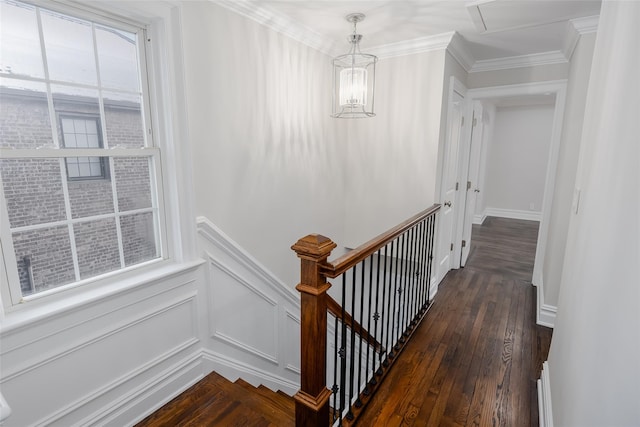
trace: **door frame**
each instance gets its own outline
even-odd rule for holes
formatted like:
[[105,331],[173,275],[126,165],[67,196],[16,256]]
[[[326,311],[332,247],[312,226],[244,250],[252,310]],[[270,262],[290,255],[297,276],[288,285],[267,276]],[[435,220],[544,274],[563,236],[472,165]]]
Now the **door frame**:
[[[506,97],[547,94],[555,94],[555,102],[550,145],[546,173],[542,207],[542,211],[537,242],[532,281],[535,286],[542,285],[543,279],[543,267],[549,229],[549,221],[552,207],[563,123],[566,98],[567,79],[550,81],[510,85],[473,89],[468,90],[465,99],[471,109],[474,101],[493,100]],[[462,164],[458,174],[461,179],[468,176],[468,161],[466,165]],[[461,148],[459,156],[463,158],[469,155],[470,145],[465,143]],[[460,247],[458,243],[457,248],[457,259],[460,259]],[[459,222],[457,225],[460,230],[465,223]],[[464,221],[462,216],[459,221]]]
[[[465,141],[469,124],[467,118],[467,96],[468,90],[462,81],[451,75],[449,81],[447,103],[446,132],[441,149],[438,150],[442,155],[438,158],[436,189],[436,202],[441,204],[444,202],[443,198],[446,191],[444,187],[446,184],[444,179],[446,166],[445,161],[445,152],[449,143],[449,130],[451,126],[454,96],[454,93],[458,93],[462,98],[461,114],[464,121],[460,131],[460,139],[457,162],[458,165],[456,178],[459,183],[461,155],[460,150]],[[459,209],[464,209],[460,202],[460,191],[456,191],[455,197],[452,202],[456,209],[452,223],[452,238],[454,245],[454,249],[450,253],[449,270],[445,271],[441,271],[440,264],[436,263],[435,281],[436,287],[444,277],[448,271],[453,268],[459,268],[459,263],[461,246],[461,242],[458,242],[456,236],[459,225]],[[436,242],[437,242],[435,259],[440,260],[440,253],[439,251],[442,246],[443,233],[440,221],[438,221],[437,228],[438,232]]]

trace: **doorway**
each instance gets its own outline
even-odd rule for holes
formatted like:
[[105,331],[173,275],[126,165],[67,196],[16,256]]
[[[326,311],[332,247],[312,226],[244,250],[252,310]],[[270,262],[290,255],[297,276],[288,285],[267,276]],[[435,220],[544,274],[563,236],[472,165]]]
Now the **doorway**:
[[[462,183],[462,191],[458,199],[458,217],[453,226],[454,240],[460,242],[451,255],[451,268],[462,267],[467,260],[472,237],[472,224],[481,222],[484,214],[514,215],[515,208],[509,212],[489,211],[483,204],[487,200],[483,191],[487,184],[487,159],[488,155],[487,138],[492,137],[490,127],[486,121],[486,112],[497,106],[517,103],[534,105],[545,98],[553,97],[552,121],[548,151],[544,160],[546,166],[538,216],[539,226],[537,234],[535,260],[531,281],[535,286],[541,283],[542,269],[548,233],[548,227],[555,180],[565,100],[566,81],[558,81],[467,90],[466,101],[467,116],[475,118],[474,124],[467,133],[467,137],[462,139],[458,151],[459,161],[458,182]],[[528,210],[520,209],[521,216]],[[518,219],[534,219],[521,217]]]

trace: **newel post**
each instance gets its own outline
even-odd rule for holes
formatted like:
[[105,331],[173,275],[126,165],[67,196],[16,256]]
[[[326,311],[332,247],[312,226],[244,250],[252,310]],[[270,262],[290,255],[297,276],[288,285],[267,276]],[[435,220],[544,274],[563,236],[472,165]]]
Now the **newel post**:
[[320,266],[325,263],[331,252],[337,245],[328,238],[313,234],[300,239],[292,248],[301,260],[301,281],[296,288],[301,294],[301,387],[294,397],[296,410],[296,426],[324,427],[329,425],[329,399],[331,392],[326,386],[326,347],[327,315],[326,292],[331,286],[320,272]]

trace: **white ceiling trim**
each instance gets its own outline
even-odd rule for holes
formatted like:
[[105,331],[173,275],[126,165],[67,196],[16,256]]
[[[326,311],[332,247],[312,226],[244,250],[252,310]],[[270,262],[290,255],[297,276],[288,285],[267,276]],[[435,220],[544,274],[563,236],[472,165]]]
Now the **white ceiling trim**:
[[[477,72],[501,70],[540,65],[561,64],[567,64],[572,55],[580,35],[597,31],[597,27],[599,16],[571,19],[568,24],[562,51],[555,51],[486,60],[480,60],[476,61],[468,48],[467,42],[455,31],[368,48],[367,53],[373,54],[381,58],[387,58],[410,55],[442,49],[447,49],[458,63],[468,72]],[[333,56],[335,52],[331,51],[334,40],[328,40],[320,34],[279,12],[269,9],[250,0],[209,0],[301,43],[328,55]],[[480,4],[487,0],[474,1],[474,5]]]
[[540,53],[508,57],[486,60],[479,60],[474,63],[469,72],[473,73],[477,72],[492,71],[534,66],[558,64],[565,64],[569,62],[562,51],[551,51]]
[[599,16],[593,16],[573,19],[568,21],[567,28],[563,45],[563,52],[568,60],[571,60],[573,54],[581,35],[586,34],[593,33],[597,31]]
[[447,48],[455,34],[455,31],[450,32],[393,43],[367,48],[367,53],[375,55],[381,58],[386,58],[410,55]]
[[254,2],[246,0],[209,0],[215,3],[252,20],[290,38],[304,44],[325,54],[331,54],[329,47],[332,43],[327,43],[326,39],[322,36],[308,27],[304,26],[285,15],[276,11],[268,9],[263,6],[259,6]]
[[452,38],[451,42],[448,47],[448,51],[465,70],[465,71],[470,72],[475,62],[476,62],[473,56],[469,50],[466,41],[459,33],[455,32],[454,36]]

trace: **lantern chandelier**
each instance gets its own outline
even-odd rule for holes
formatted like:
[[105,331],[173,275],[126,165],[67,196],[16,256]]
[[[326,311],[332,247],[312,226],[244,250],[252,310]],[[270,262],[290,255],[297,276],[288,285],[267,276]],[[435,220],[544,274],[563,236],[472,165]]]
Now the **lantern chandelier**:
[[345,19],[353,24],[353,33],[347,37],[351,46],[350,51],[346,54],[336,57],[333,61],[333,109],[332,118],[363,118],[375,116],[374,107],[375,69],[377,57],[373,55],[361,53],[359,44],[363,35],[357,34],[356,25],[365,19],[365,15],[360,13],[355,13],[347,15]]

